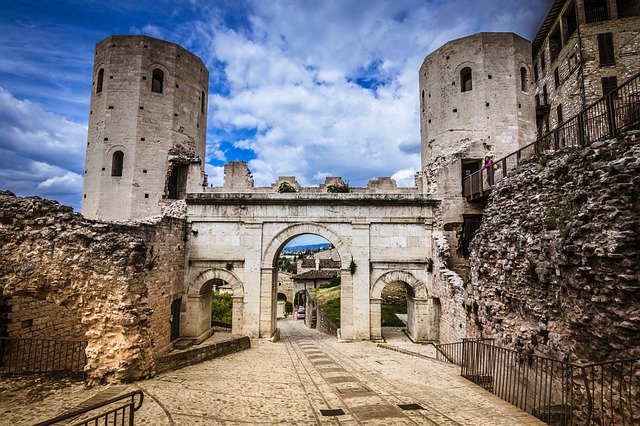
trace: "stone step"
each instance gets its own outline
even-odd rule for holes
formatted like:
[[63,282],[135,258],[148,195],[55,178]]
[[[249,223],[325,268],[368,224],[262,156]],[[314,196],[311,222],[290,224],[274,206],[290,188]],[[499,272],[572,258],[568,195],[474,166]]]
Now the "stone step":
[[180,339],[174,344],[174,348],[176,349],[183,350],[188,348],[195,344],[197,340],[195,339]]

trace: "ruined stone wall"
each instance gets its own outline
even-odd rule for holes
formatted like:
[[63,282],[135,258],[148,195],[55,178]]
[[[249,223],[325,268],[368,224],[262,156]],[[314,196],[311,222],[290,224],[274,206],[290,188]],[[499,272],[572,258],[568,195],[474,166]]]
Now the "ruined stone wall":
[[[89,382],[134,380],[152,375],[154,370],[153,355],[166,343],[169,330],[166,308],[177,291],[182,289],[184,257],[180,257],[184,249],[184,220],[166,217],[160,221],[143,223],[105,223],[86,220],[70,208],[38,197],[20,198],[4,191],[0,196],[0,282],[3,297],[29,297],[62,307],[68,312],[68,317],[78,318],[86,333],[87,375]],[[18,319],[22,312],[12,312]]]
[[[96,44],[87,146],[82,211],[86,218],[106,220],[124,220],[159,215],[168,195],[168,186],[172,169],[181,166],[187,169],[185,189],[192,192],[200,190],[205,183],[204,170],[208,83],[209,72],[199,58],[176,44],[146,36],[112,36]],[[117,151],[123,152],[124,158],[121,176],[112,176],[113,153]],[[157,68],[164,73],[161,93],[152,91],[153,72]],[[98,88],[100,69],[104,72],[101,92]]]
[[497,343],[573,361],[591,362],[640,356],[640,255],[640,132],[632,131],[617,140],[593,143],[590,147],[529,160],[499,184],[491,195],[481,226],[472,244],[471,271],[472,295],[466,302],[469,336],[496,337]]
[[6,303],[9,308],[8,317],[10,322],[7,327],[7,334],[13,338],[38,339],[71,340],[79,341],[86,340],[85,334],[87,330],[81,325],[80,316],[52,303],[26,296],[7,297]]

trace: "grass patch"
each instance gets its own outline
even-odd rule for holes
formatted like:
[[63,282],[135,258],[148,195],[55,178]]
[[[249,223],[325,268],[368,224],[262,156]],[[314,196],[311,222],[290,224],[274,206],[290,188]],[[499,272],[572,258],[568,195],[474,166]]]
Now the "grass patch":
[[406,306],[402,305],[381,305],[381,327],[401,327],[405,326],[404,322],[399,319],[395,314],[406,314],[407,312]]

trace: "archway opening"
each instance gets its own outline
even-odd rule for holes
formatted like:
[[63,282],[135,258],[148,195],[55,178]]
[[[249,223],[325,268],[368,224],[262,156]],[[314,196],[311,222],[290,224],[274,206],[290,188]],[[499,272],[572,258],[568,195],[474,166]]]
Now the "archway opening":
[[[341,261],[339,254],[331,242],[324,237],[316,234],[299,234],[289,239],[283,245],[277,256],[275,272],[276,292],[290,294],[291,308],[291,321],[304,321],[307,326],[334,335],[340,326],[340,283]],[[273,308],[279,312],[277,305]]]
[[395,281],[385,285],[381,293],[381,309],[380,324],[383,338],[387,340],[394,337],[403,336],[403,329],[406,329],[408,319],[407,317],[408,297],[413,294],[412,288],[403,282],[399,281]]
[[206,282],[203,286],[201,292],[205,292],[210,293],[211,309],[211,327],[217,331],[231,331],[233,320],[233,290],[230,284],[222,279],[216,278]]

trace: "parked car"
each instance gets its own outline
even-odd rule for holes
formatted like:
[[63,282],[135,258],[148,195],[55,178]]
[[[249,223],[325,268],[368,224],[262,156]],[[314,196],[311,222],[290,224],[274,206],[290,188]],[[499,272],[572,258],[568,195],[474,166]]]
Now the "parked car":
[[297,319],[305,319],[306,313],[306,311],[304,307],[300,307],[297,312]]

